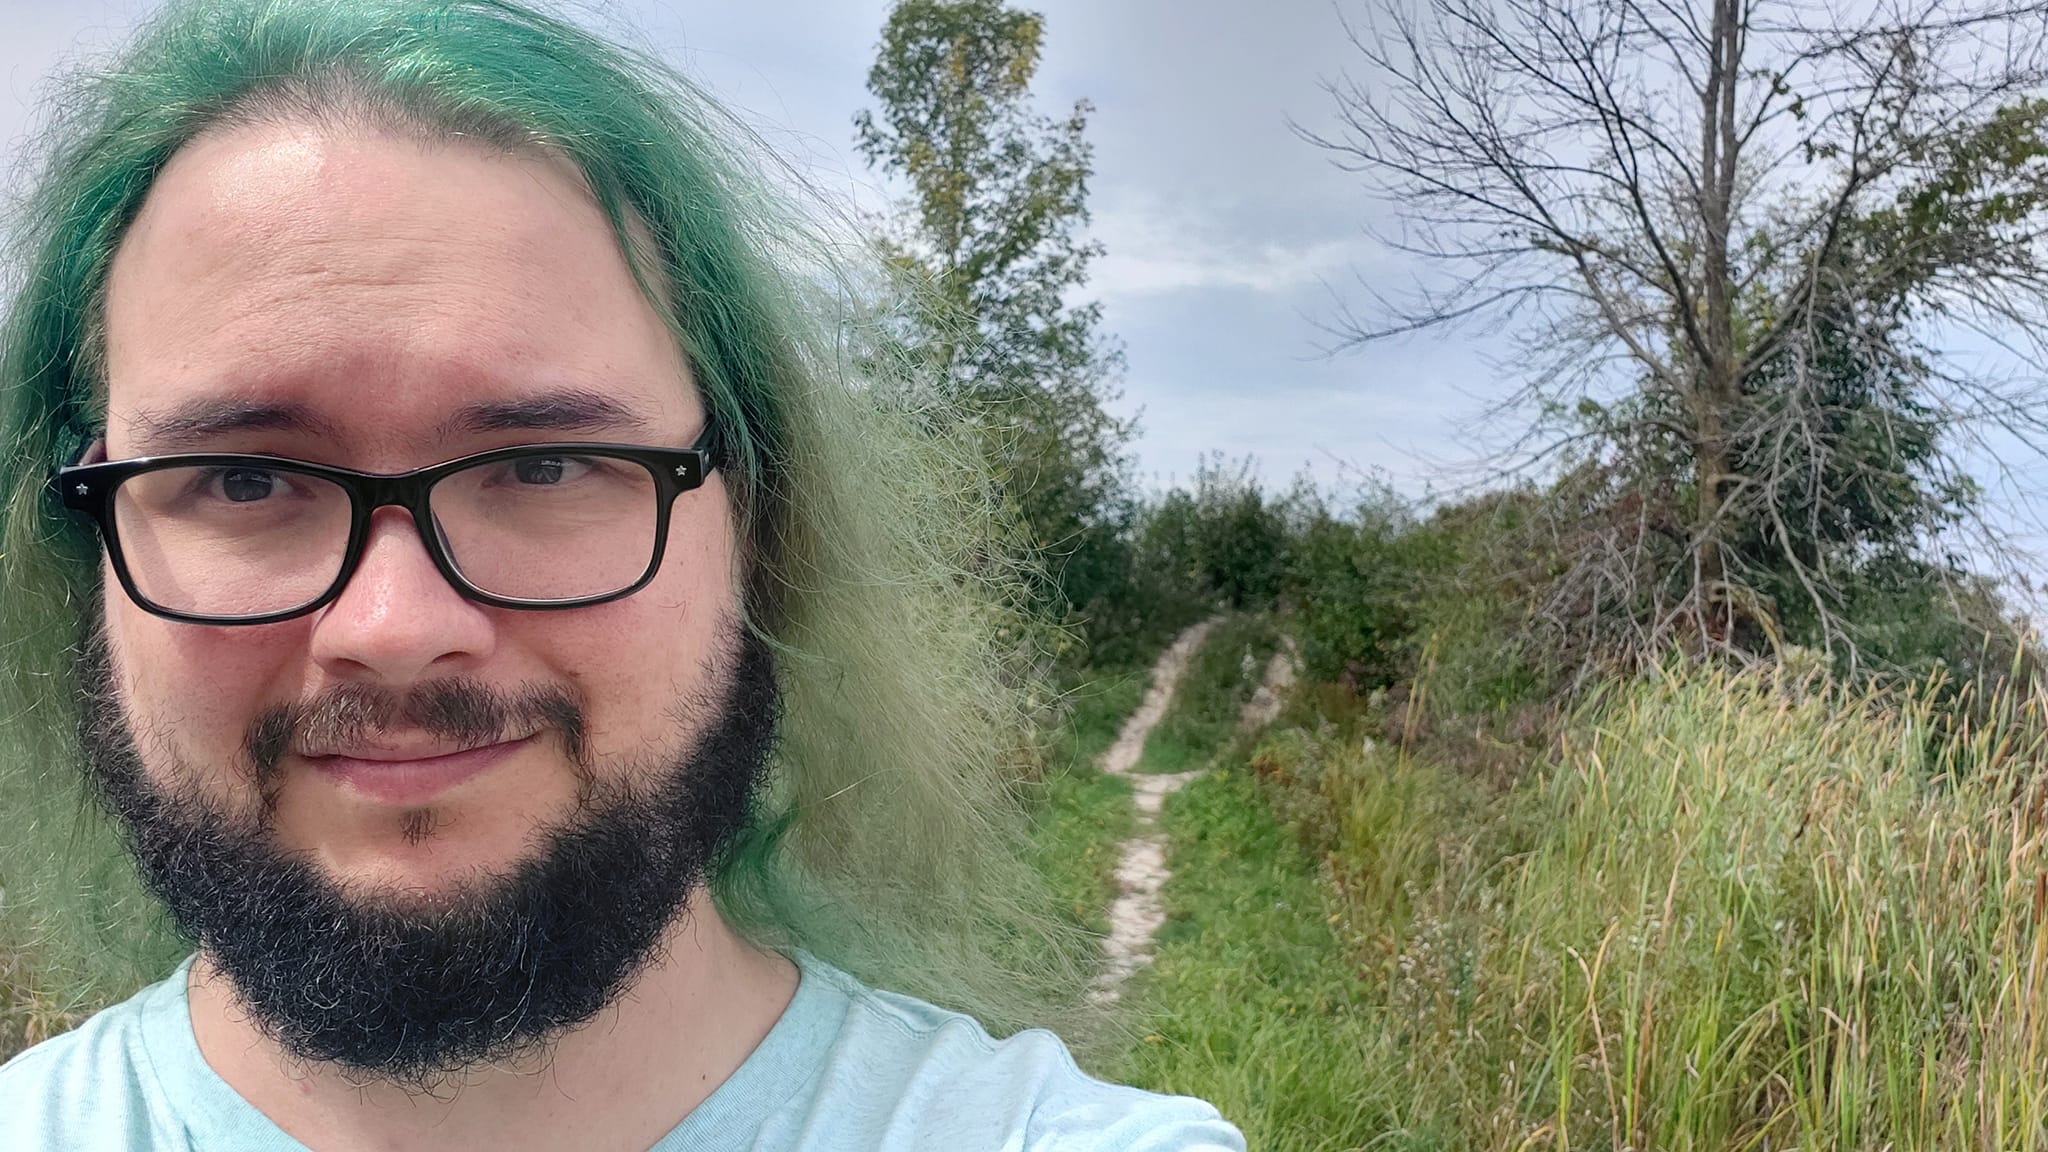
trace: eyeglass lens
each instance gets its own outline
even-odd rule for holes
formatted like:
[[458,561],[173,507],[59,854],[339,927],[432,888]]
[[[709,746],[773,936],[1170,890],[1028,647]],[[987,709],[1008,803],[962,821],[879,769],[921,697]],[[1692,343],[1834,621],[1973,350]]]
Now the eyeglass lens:
[[499,461],[462,470],[441,480],[430,493],[429,504],[451,562],[470,583],[491,594],[513,599],[566,600],[609,593],[632,584],[647,569],[656,537],[658,490],[648,469],[632,461],[600,456],[549,455]]
[[[334,480],[273,465],[175,466],[132,475],[115,490],[113,515],[130,579],[141,596],[167,610],[207,616],[243,616],[288,611],[315,601],[333,585],[345,561],[353,517],[349,492]],[[647,468],[629,459],[553,452],[480,463],[441,478],[428,495],[439,545],[463,579],[488,594],[513,600],[570,600],[606,595],[637,582],[652,558],[658,520],[658,488]]]

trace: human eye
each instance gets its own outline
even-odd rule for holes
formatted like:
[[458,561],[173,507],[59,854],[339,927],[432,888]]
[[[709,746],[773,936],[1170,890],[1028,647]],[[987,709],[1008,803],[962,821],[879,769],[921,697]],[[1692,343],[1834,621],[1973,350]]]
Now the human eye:
[[259,467],[233,466],[212,469],[208,484],[209,493],[229,503],[245,504],[258,502],[283,494],[286,484],[284,476],[275,470]]
[[513,461],[510,470],[514,481],[519,484],[551,486],[575,479],[583,469],[582,462],[575,458],[563,456],[537,456],[523,458]]
[[293,477],[280,470],[253,464],[226,464],[180,469],[164,473],[163,480],[177,479],[174,502],[184,506],[257,505],[276,501],[294,493]]
[[471,499],[491,501],[500,510],[522,509],[527,510],[585,508],[623,498],[637,498],[648,485],[646,469],[630,461],[600,453],[540,450],[478,464],[445,479],[437,488],[442,509],[451,511],[465,492]]
[[518,457],[490,468],[484,473],[487,487],[522,489],[549,488],[557,489],[581,486],[594,481],[601,481],[608,473],[610,462],[597,457],[568,454],[549,453]]
[[315,478],[253,461],[164,468],[137,475],[122,486],[121,497],[124,504],[146,514],[173,517],[243,518],[253,515],[289,515],[320,502],[326,494]]

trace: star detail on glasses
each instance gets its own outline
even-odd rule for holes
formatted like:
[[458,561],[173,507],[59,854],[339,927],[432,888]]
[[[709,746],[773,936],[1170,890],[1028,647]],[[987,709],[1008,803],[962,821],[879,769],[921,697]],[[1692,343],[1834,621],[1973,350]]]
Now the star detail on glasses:
[[90,494],[90,489],[89,485],[81,483],[75,487],[76,493],[80,496],[84,496]]
[[675,474],[679,477],[686,477],[688,474],[688,465],[680,465],[675,468]]

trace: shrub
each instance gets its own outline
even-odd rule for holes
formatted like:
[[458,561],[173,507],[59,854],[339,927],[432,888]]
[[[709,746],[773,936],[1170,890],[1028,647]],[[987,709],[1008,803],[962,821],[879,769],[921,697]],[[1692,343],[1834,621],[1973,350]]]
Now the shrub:
[[1394,1050],[1401,1084],[1368,1089],[1405,1102],[1398,1126],[1374,1133],[1374,1145],[1485,1150],[1543,1147],[1953,1149],[2043,1147],[2048,1138],[2048,936],[2048,718],[2039,699],[1981,701],[1974,725],[1945,725],[1935,692],[1899,696],[1774,673],[1673,665],[1647,680],[1609,683],[1571,719],[1554,763],[1500,791],[1422,761],[1309,735],[1278,737],[1254,759],[1288,810],[1320,809],[1299,823],[1335,892],[1337,917],[1367,998],[1358,1048],[1308,1058],[1354,1062]]

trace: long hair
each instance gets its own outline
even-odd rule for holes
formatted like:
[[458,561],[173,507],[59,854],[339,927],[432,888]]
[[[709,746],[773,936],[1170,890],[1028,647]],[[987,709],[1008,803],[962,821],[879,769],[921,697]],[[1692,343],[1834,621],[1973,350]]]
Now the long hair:
[[112,256],[164,163],[196,135],[259,120],[293,119],[548,152],[573,162],[611,221],[622,252],[686,356],[718,432],[747,566],[747,619],[777,646],[787,717],[768,802],[713,884],[723,915],[761,946],[804,948],[866,980],[977,1014],[993,1029],[1082,1018],[1059,1011],[1082,984],[1085,940],[1054,916],[1025,854],[1015,772],[1023,705],[1036,686],[1019,625],[1015,571],[992,542],[1007,538],[971,452],[939,432],[949,421],[904,404],[919,389],[863,375],[843,317],[850,313],[819,230],[778,196],[751,136],[673,70],[553,15],[501,0],[175,0],[108,67],[82,72],[55,101],[42,167],[13,226],[18,280],[0,342],[0,460],[6,492],[0,540],[0,947],[26,951],[47,989],[69,990],[88,1008],[156,976],[179,946],[148,907],[104,823],[88,812],[76,744],[76,646],[97,611],[100,569],[95,541],[47,495],[48,473],[104,425],[101,307]]

